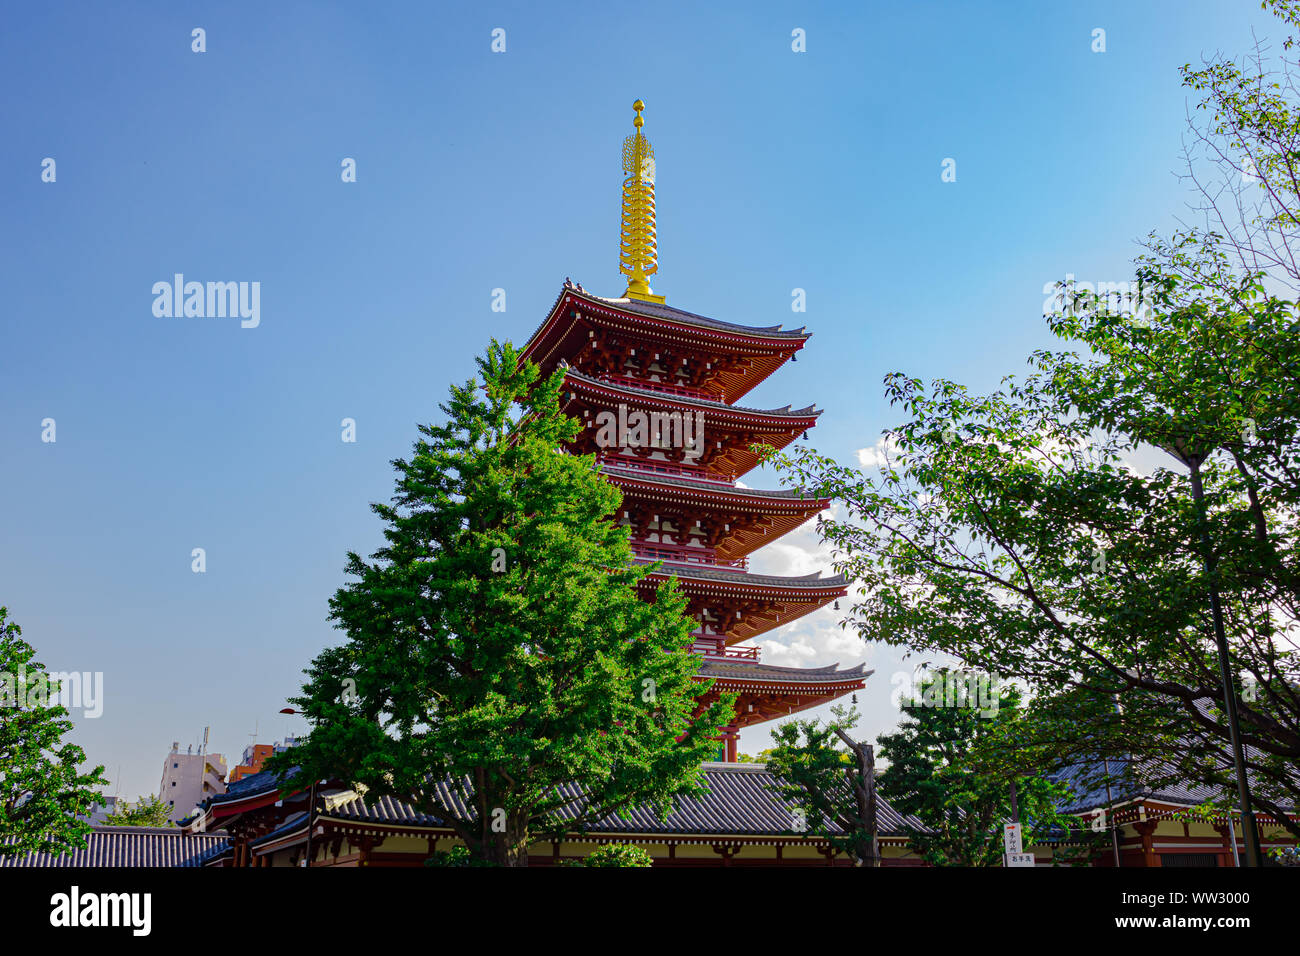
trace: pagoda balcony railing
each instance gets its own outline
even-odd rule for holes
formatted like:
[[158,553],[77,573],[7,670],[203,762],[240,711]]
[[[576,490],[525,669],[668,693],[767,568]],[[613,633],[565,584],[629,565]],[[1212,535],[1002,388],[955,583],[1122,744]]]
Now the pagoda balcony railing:
[[730,561],[718,560],[711,548],[707,550],[673,545],[638,542],[633,541],[631,545],[634,555],[647,560],[661,561],[668,565],[672,564],[709,567],[744,571],[748,571],[748,557]]
[[720,401],[719,397],[714,393],[690,386],[674,385],[646,380],[625,375],[606,373],[597,374],[598,379],[617,385],[630,387],[663,393],[712,401]]
[[608,452],[597,452],[596,457],[598,464],[607,464],[633,471],[676,477],[717,485],[721,488],[734,488],[734,476],[720,475],[698,468],[682,466],[674,463],[650,459],[634,458]]
[[714,642],[710,641],[703,644],[696,644],[694,648],[695,652],[699,653],[707,659],[722,659],[745,660],[756,662],[760,660],[761,647],[755,646],[745,646],[723,647],[720,651]]

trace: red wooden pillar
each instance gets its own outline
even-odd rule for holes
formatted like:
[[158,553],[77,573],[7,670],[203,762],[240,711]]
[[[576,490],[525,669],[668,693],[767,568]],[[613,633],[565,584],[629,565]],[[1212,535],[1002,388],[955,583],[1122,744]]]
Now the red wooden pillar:
[[1160,865],[1153,848],[1153,837],[1158,821],[1150,820],[1134,822],[1135,828],[1140,836],[1145,867],[1159,867]]

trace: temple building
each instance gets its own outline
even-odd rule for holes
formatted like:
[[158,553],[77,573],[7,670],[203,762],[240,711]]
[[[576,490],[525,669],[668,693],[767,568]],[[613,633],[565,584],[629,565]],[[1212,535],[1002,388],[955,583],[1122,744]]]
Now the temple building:
[[[645,581],[647,600],[660,581],[675,575],[697,624],[694,647],[700,658],[699,678],[740,696],[733,720],[720,731],[720,760],[702,766],[707,793],[676,799],[666,819],[642,806],[587,827],[536,839],[528,849],[528,865],[557,865],[581,860],[604,843],[631,843],[646,849],[656,866],[846,866],[854,863],[833,840],[801,828],[802,808],[783,794],[781,783],[765,765],[737,762],[736,739],[742,728],[794,714],[865,687],[864,666],[801,669],[763,664],[752,640],[846,596],[843,577],[784,577],[750,572],[749,559],[758,549],[800,526],[829,505],[827,500],[741,486],[740,480],[760,463],[756,446],[785,447],[816,424],[819,412],[812,407],[760,409],[738,403],[808,343],[806,330],[739,325],[676,309],[651,290],[648,278],[657,272],[653,151],[641,130],[643,104],[636,102],[635,134],[625,142],[621,269],[629,281],[622,297],[602,298],[568,281],[522,352],[547,372],[563,368],[565,410],[586,424],[572,451],[594,454],[601,472],[623,492],[618,520],[629,526],[635,561],[662,563]],[[416,867],[460,843],[449,823],[392,797],[370,797],[340,781],[306,781],[283,792],[272,774],[263,771],[232,780],[225,792],[207,795],[174,832],[136,835],[98,827],[85,851],[0,858],[0,866],[69,865]],[[1081,794],[1067,811],[1080,817],[1081,827],[1029,848],[1039,865],[1232,866],[1236,856],[1232,820],[1193,814],[1214,792],[1181,787],[1172,792],[1145,785],[1136,775],[1130,789]],[[882,866],[924,866],[910,838],[927,827],[876,797]],[[1281,822],[1262,817],[1267,849],[1294,847]],[[1114,827],[1113,839],[1101,847],[1083,827]],[[465,817],[474,815],[451,787],[444,794]]]
[[[746,643],[846,596],[846,580],[840,576],[779,576],[750,572],[749,559],[755,551],[806,523],[829,505],[829,500],[741,486],[740,480],[760,463],[759,445],[784,448],[815,425],[820,414],[814,407],[759,409],[739,402],[804,348],[811,334],[804,330],[734,324],[675,308],[650,289],[649,277],[657,273],[653,150],[642,131],[642,101],[635,102],[635,132],[625,140],[620,269],[628,282],[622,297],[602,298],[568,280],[521,354],[547,373],[564,369],[563,409],[585,425],[571,452],[595,455],[597,467],[624,495],[617,520],[628,526],[635,561],[660,564],[642,582],[644,598],[652,601],[660,582],[675,577],[696,623],[694,649],[700,659],[699,680],[712,680],[710,695],[735,690],[739,699],[732,721],[720,729],[718,760],[702,767],[708,794],[677,800],[666,821],[645,807],[529,848],[529,865],[551,865],[580,859],[605,842],[637,843],[663,866],[852,865],[852,860],[824,837],[799,830],[800,809],[780,794],[779,781],[764,766],[737,762],[740,729],[799,712],[861,689],[869,673],[864,666],[801,668],[763,664],[758,646]],[[320,781],[288,795],[280,792],[270,774],[260,773],[233,782],[227,793],[206,799],[183,825],[185,833],[225,832],[229,838],[220,851],[202,857],[207,866],[416,866],[458,842],[449,825],[390,798],[371,801],[337,781]],[[905,819],[880,798],[877,803],[882,857],[891,865],[919,865],[904,833],[920,821]]]
[[[677,799],[664,819],[648,807],[635,807],[585,828],[537,838],[528,848],[529,866],[578,862],[605,843],[635,844],[647,850],[656,866],[848,866],[854,863],[833,840],[801,827],[802,812],[767,766],[736,761],[740,729],[797,713],[865,687],[865,667],[792,668],[763,664],[752,640],[846,596],[846,581],[840,576],[783,577],[750,572],[749,559],[758,549],[799,527],[829,505],[828,500],[741,486],[740,480],[760,463],[756,446],[785,447],[817,423],[814,407],[759,409],[738,403],[808,344],[808,331],[734,324],[671,307],[648,284],[657,267],[654,203],[654,152],[641,130],[643,103],[636,101],[635,133],[623,145],[623,212],[620,266],[628,285],[620,298],[601,298],[568,281],[522,352],[545,371],[565,370],[564,409],[586,424],[572,451],[594,454],[600,471],[623,492],[618,520],[629,526],[635,561],[662,563],[644,582],[646,600],[662,580],[675,575],[696,624],[694,647],[700,658],[699,678],[740,696],[733,720],[720,730],[720,760],[702,766],[707,793]],[[302,780],[282,791],[271,772],[258,772],[266,751],[252,747],[224,792],[208,792],[176,829],[97,827],[83,850],[59,854],[38,852],[0,858],[0,866],[417,867],[461,842],[448,822],[391,797],[375,797],[336,780]],[[1144,782],[1137,766],[1126,788],[1082,791],[1067,809],[1082,825],[1027,848],[1039,865],[1235,866],[1240,835],[1230,817],[1203,812],[1218,792],[1190,786],[1158,787]],[[882,866],[925,866],[910,838],[927,827],[877,797],[878,834]],[[1295,848],[1284,821],[1260,815],[1266,850]],[[443,797],[466,819],[475,813],[452,787]],[[1086,828],[1106,834],[1100,846]],[[584,798],[574,787],[573,807]]]
[[744,643],[846,596],[843,576],[788,577],[750,573],[749,555],[793,530],[830,505],[828,499],[802,498],[792,491],[743,488],[739,480],[761,461],[756,445],[782,449],[814,426],[820,413],[815,407],[760,409],[738,404],[744,396],[797,355],[812,334],[802,329],[738,325],[675,308],[651,290],[648,278],[658,272],[653,149],[642,131],[644,103],[636,101],[635,133],[625,141],[620,267],[628,282],[622,297],[601,298],[568,281],[522,352],[547,374],[561,367],[565,372],[564,410],[585,424],[573,452],[595,455],[601,471],[624,495],[620,521],[630,527],[633,552],[639,561],[663,563],[643,581],[647,599],[664,579],[675,576],[697,624],[695,649],[702,657],[700,680],[713,679],[713,691],[735,691],[740,695],[734,721],[722,729],[721,760],[735,762],[740,729],[823,704],[862,688],[869,673],[862,667],[795,668],[762,664],[758,647]]

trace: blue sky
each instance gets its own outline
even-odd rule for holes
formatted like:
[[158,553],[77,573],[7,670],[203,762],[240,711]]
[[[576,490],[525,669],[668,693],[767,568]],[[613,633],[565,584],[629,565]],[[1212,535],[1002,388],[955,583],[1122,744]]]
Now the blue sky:
[[[674,306],[741,323],[807,325],[817,333],[799,359],[746,398],[755,406],[816,403],[826,409],[813,443],[847,463],[895,420],[879,383],[892,369],[989,388],[1048,340],[1041,319],[1044,285],[1070,273],[1085,281],[1125,281],[1141,235],[1170,228],[1190,197],[1176,177],[1186,101],[1177,66],[1281,32],[1255,2],[724,4],[54,4],[14,8],[0,37],[1,271],[7,311],[0,329],[0,596],[50,669],[104,672],[104,715],[78,721],[74,736],[128,798],[156,790],[169,742],[194,743],[211,724],[212,749],[236,758],[253,733],[266,742],[304,727],[277,713],[315,653],[340,639],[325,618],[348,549],[370,553],[380,536],[367,504],[391,495],[391,467],[491,335],[524,342],[569,275],[599,294],[616,295],[620,148],[640,96],[657,157],[660,270],[654,286]],[[826,612],[771,636],[769,662],[870,660],[879,672],[862,700],[869,735],[893,725],[888,692],[898,653],[840,643]],[[260,282],[260,326],[244,329],[237,319],[156,318],[151,287],[179,272],[191,280]],[[806,532],[767,558],[767,569],[794,569],[817,559]],[[745,734],[743,750],[766,747],[766,730]],[[806,289],[807,313],[791,314],[794,287]],[[341,442],[341,419],[356,419],[357,442]],[[340,181],[343,158],[356,159],[357,183]],[[207,572],[191,573],[192,548],[206,550]],[[491,312],[492,289],[506,289],[506,312]],[[193,28],[206,30],[206,53],[191,51]],[[806,30],[806,53],[791,51],[793,29]],[[41,441],[44,418],[56,420],[57,442]],[[1106,30],[1106,52],[1091,52],[1093,29]],[[943,159],[956,160],[956,182],[941,182]],[[56,160],[56,182],[41,182],[44,158]],[[491,52],[493,29],[505,29],[506,52]]]

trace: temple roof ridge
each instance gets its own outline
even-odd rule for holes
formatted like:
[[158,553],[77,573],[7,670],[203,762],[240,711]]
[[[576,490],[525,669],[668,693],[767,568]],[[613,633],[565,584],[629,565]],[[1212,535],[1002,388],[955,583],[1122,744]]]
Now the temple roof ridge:
[[689,479],[684,477],[665,474],[601,462],[597,466],[602,473],[612,476],[723,494],[757,497],[776,498],[794,501],[804,501],[813,504],[830,500],[826,498],[816,498],[800,495],[797,489],[763,489],[737,486],[721,482]]
[[[665,575],[716,580],[745,585],[774,586],[812,586],[820,588],[847,588],[848,580],[842,573],[822,578],[820,571],[800,576],[767,575],[706,565],[695,566],[670,565],[666,563],[655,573]],[[637,558],[637,564],[654,563]]]
[[716,675],[742,679],[748,678],[755,679],[772,678],[791,679],[816,683],[826,678],[838,680],[862,680],[874,674],[874,670],[867,670],[865,662],[840,670],[838,662],[816,668],[766,664],[729,658],[710,658],[706,657],[701,672],[703,676]]
[[[587,825],[583,833],[618,834],[631,832],[693,835],[724,834],[789,837],[790,809],[802,805],[781,795],[777,777],[765,765],[710,762],[701,764],[708,786],[701,795],[674,797],[666,819],[652,803],[638,804]],[[386,796],[356,799],[316,818],[415,828],[441,828],[449,825],[436,816],[396,798]],[[880,834],[906,833],[909,829],[925,829],[917,818],[901,816],[883,797],[877,797]],[[465,817],[473,813],[464,801],[462,786],[452,786],[451,778],[429,778],[426,784],[444,804]],[[576,784],[564,784],[558,789],[573,801],[559,812],[563,816],[571,816],[586,796]],[[301,818],[292,818],[256,842],[263,843],[303,828]],[[833,833],[841,832],[833,820],[829,825]]]
[[815,404],[798,409],[794,409],[789,405],[773,409],[760,409],[670,392],[664,392],[638,387],[634,381],[630,380],[626,383],[595,377],[582,372],[568,364],[566,360],[561,360],[557,367],[563,368],[568,376],[596,385],[634,393],[638,395],[660,400],[715,408],[721,411],[732,411],[752,414],[769,415],[775,417],[814,417],[822,415],[822,410],[817,409]]
[[586,298],[652,317],[680,321],[737,332],[773,336],[810,338],[812,333],[805,332],[806,326],[802,326],[798,329],[784,329],[780,323],[770,326],[749,326],[717,319],[669,306],[663,303],[650,303],[624,297],[606,297],[584,291],[578,294]]
[[797,329],[786,329],[780,324],[762,327],[750,326],[709,317],[677,308],[661,303],[652,303],[621,297],[604,297],[583,289],[578,284],[566,283],[560,290],[551,307],[526,342],[531,343],[545,327],[566,295],[585,301],[593,305],[615,308],[641,316],[665,320],[723,332],[766,338],[783,338],[807,341],[813,333],[806,331],[806,326],[801,326]]

